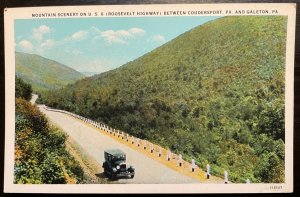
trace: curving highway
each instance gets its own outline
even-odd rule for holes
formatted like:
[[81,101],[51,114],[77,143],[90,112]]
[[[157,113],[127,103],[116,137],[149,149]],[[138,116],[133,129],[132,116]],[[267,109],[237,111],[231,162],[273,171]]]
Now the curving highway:
[[115,181],[118,183],[125,183],[158,184],[167,183],[165,184],[182,183],[199,183],[199,181],[197,180],[179,173],[152,159],[141,153],[105,135],[100,133],[97,129],[89,126],[83,122],[68,115],[59,112],[51,111],[46,110],[43,106],[39,105],[39,109],[43,112],[50,121],[61,128],[65,132],[78,144],[83,148],[86,153],[97,161],[101,166],[104,159],[104,149],[114,149],[118,148],[122,150],[126,153],[127,157],[127,163],[134,166],[136,170],[135,178],[131,179],[119,179]]

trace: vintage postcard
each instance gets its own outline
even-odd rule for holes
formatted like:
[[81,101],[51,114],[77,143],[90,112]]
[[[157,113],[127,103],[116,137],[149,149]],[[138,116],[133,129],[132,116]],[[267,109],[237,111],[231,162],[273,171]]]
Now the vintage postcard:
[[73,6],[59,7],[5,8],[5,179],[4,192],[11,193],[232,193],[293,192],[293,100],[295,20],[296,4],[162,4],[155,5]]

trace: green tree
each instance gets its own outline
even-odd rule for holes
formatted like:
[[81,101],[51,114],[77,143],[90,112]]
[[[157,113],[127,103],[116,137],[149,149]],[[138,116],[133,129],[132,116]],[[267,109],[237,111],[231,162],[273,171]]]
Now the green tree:
[[285,178],[284,175],[284,159],[283,161],[278,157],[276,153],[272,152],[268,152],[270,153],[263,154],[255,167],[256,169],[255,174],[258,178],[259,177],[261,182],[276,183],[283,183]]
[[258,128],[258,132],[261,133],[265,133],[272,137],[276,140],[279,139],[283,139],[281,140],[285,141],[285,130],[284,125],[285,127],[284,120],[284,103],[281,99],[277,99],[267,104],[264,109],[261,113],[259,119]]
[[31,85],[26,83],[20,78],[16,77],[15,86],[15,97],[20,98],[22,98],[26,100],[30,100],[31,99],[32,89]]

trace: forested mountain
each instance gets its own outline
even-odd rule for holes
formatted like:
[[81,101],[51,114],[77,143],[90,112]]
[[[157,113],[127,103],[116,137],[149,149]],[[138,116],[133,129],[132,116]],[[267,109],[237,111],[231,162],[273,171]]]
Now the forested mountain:
[[175,152],[183,154],[185,158],[195,158],[198,164],[203,167],[210,162],[213,174],[221,175],[225,168],[229,173],[229,177],[232,181],[243,182],[248,178],[253,182],[284,182],[284,90],[286,35],[287,18],[283,16],[233,16],[218,19],[195,28],[181,35],[169,42],[147,54],[114,70],[81,80],[58,91],[53,91],[44,97],[44,102],[53,107],[67,110],[105,123],[140,137],[145,138],[169,148]]
[[73,83],[77,80],[82,79],[84,75],[75,70],[57,62],[49,59],[44,58],[38,55],[16,52],[15,55],[16,75],[23,80],[28,83],[32,85],[33,91],[38,92],[48,90],[61,88],[61,87],[70,83]]

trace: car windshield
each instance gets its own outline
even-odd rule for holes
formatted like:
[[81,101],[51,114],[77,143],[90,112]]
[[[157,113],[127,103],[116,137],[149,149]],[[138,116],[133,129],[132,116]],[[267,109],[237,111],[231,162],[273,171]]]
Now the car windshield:
[[125,158],[125,155],[114,155],[113,157],[113,161],[125,160],[126,156]]

